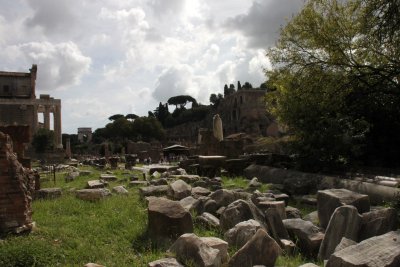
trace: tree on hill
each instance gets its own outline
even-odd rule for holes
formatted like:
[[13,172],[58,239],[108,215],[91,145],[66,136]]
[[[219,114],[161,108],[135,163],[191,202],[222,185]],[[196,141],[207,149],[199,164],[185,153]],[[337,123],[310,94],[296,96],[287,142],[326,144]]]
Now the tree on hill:
[[253,87],[251,83],[247,82],[246,81],[242,87],[242,89],[252,89]]
[[124,115],[120,114],[116,114],[114,115],[113,115],[108,118],[110,121],[114,121],[120,118],[126,117]]
[[167,103],[170,105],[175,105],[177,109],[179,105],[180,110],[181,109],[184,108],[187,103],[191,102],[193,106],[194,105],[197,105],[197,101],[192,97],[188,95],[177,95],[179,96],[175,96],[168,99]]
[[223,99],[223,95],[219,93],[218,95],[213,93],[214,94],[211,94],[209,99],[210,103],[216,106],[218,106],[221,100]]
[[295,149],[311,166],[332,166],[332,164],[374,164],[382,166],[398,166],[400,154],[400,123],[398,119],[400,115],[400,52],[399,1],[383,0],[350,0],[346,1],[332,0],[309,0],[301,11],[282,31],[277,46],[269,51],[268,55],[275,69],[267,72],[268,83],[275,91],[267,94],[268,109],[292,130],[296,138]]
[[139,117],[138,115],[134,114],[128,114],[124,116],[126,117],[124,118],[133,120]]
[[237,90],[242,90],[242,87],[240,81],[238,81],[237,84]]
[[225,97],[231,94],[235,93],[235,88],[233,84],[230,84],[229,88],[226,83],[224,86],[224,97]]

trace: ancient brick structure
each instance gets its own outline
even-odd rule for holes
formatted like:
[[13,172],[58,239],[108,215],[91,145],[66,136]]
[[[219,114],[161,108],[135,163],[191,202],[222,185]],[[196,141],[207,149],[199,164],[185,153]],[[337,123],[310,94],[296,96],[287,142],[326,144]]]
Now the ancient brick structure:
[[225,97],[218,107],[217,112],[221,116],[223,126],[224,136],[227,136],[235,133],[242,132],[252,135],[267,135],[267,128],[272,121],[267,115],[265,101],[265,97],[266,91],[258,89],[247,89],[245,90],[239,90],[232,94]]
[[[40,99],[36,99],[35,88],[36,90],[36,84],[37,66],[33,64],[29,73],[17,72],[10,72],[0,71],[0,125],[28,125],[30,130],[30,141],[39,128],[43,127],[50,130],[50,113],[53,113],[55,140],[56,148],[62,148],[61,112],[61,100],[52,98],[48,95],[40,95]],[[39,123],[38,117],[38,113],[43,113],[43,124]]]
[[32,224],[32,212],[31,208],[32,196],[35,186],[33,173],[28,169],[24,168],[19,162],[16,155],[13,151],[11,138],[7,135],[1,132],[0,133],[0,233],[4,233],[11,232],[18,233],[31,230]]

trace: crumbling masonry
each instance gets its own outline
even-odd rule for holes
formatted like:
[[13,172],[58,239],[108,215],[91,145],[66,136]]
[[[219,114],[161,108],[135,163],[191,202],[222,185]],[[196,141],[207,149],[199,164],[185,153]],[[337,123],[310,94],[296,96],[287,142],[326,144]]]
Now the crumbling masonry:
[[30,230],[32,227],[32,210],[31,208],[32,196],[34,189],[34,175],[30,170],[23,167],[19,162],[16,155],[13,151],[12,141],[10,137],[0,131],[0,234],[9,233],[7,232],[19,233]]

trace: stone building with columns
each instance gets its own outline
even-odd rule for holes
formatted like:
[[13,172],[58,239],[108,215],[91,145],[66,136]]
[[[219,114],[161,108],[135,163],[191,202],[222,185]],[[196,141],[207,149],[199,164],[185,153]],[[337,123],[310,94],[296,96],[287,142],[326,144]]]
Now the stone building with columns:
[[[41,95],[36,99],[36,87],[37,65],[32,65],[32,68],[27,72],[12,72],[0,71],[0,126],[13,125],[25,125],[29,126],[30,132],[30,141],[32,141],[33,136],[39,128],[43,127],[50,130],[54,130],[55,141],[54,141],[56,148],[62,148],[61,100],[50,97],[50,95]],[[43,114],[43,123],[38,119],[39,114]],[[51,112],[53,115],[53,129],[51,129]]]

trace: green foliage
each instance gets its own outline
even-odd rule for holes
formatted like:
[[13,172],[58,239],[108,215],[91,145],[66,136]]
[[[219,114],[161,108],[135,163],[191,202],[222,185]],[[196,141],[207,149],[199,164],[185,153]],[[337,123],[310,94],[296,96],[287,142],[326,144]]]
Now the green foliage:
[[37,153],[42,153],[48,150],[52,150],[54,146],[54,132],[50,130],[44,129],[46,128],[42,128],[37,131],[33,137],[32,145]]
[[50,266],[57,266],[57,258],[61,257],[60,253],[52,243],[52,241],[47,239],[39,239],[34,236],[26,237],[23,236],[19,237],[10,237],[0,245],[0,266],[5,267],[10,267],[43,266],[43,267]]
[[124,116],[126,117],[124,118],[133,120],[139,117],[138,115],[134,114],[128,114]]
[[110,121],[115,121],[116,120],[124,117],[124,115],[120,114],[116,114],[111,116],[108,118]]
[[[400,146],[400,137],[397,133],[400,129],[400,123],[397,119],[400,115],[400,99],[398,78],[400,66],[400,41],[399,28],[394,32],[390,32],[384,37],[376,32],[376,28],[386,13],[385,9],[380,10],[384,13],[379,13],[372,3],[377,1],[352,0],[348,1],[324,0],[309,0],[299,14],[283,29],[276,47],[269,50],[268,54],[275,69],[267,72],[269,88],[274,88],[267,95],[268,111],[277,116],[280,122],[289,126],[290,130],[296,137],[296,145],[292,149],[302,156],[303,168],[346,166],[350,164],[374,164],[390,166],[398,164],[399,150],[394,148]],[[383,0],[385,8],[392,2]]]
[[93,142],[98,143],[102,143],[107,140],[112,140],[115,144],[115,146],[120,148],[116,148],[116,150],[120,150],[121,144],[128,140],[138,141],[136,140],[150,141],[154,139],[157,140],[162,140],[165,136],[165,132],[160,122],[154,117],[138,117],[133,120],[129,119],[124,116],[122,116],[109,123],[103,128],[96,129],[96,130],[93,134]]
[[210,103],[214,105],[214,106],[218,106],[222,99],[223,99],[223,95],[219,93],[218,95],[213,93],[214,94],[211,94],[209,99]]
[[189,102],[196,106],[197,105],[197,101],[192,97],[188,95],[179,95],[177,96],[176,96],[169,98],[167,102],[168,102],[169,105],[175,105],[177,109],[178,107],[179,104],[179,108],[183,108]]
[[224,89],[224,97],[225,97],[232,94],[236,92],[233,84],[231,84],[229,88],[227,85],[228,84],[225,84]]

